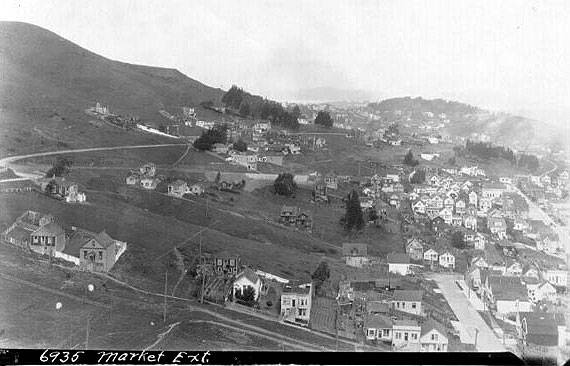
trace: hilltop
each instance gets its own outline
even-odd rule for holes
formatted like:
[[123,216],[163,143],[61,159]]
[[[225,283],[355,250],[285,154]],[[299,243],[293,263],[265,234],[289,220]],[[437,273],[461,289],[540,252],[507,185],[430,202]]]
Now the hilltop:
[[519,150],[528,150],[543,146],[559,145],[564,134],[558,132],[551,126],[540,121],[524,117],[501,112],[491,112],[478,107],[456,101],[450,101],[442,99],[429,99],[406,97],[401,97],[384,100],[378,103],[370,103],[368,107],[382,115],[385,119],[399,120],[403,123],[419,123],[435,119],[447,122],[444,131],[452,135],[464,137],[471,137],[475,134],[484,134],[490,137],[492,142],[499,144],[513,147]]
[[85,49],[43,28],[30,24],[15,22],[0,22],[0,59],[2,63],[0,102],[0,119],[4,154],[22,151],[24,140],[26,146],[35,145],[35,151],[51,147],[80,147],[98,145],[109,145],[114,141],[126,143],[125,138],[136,143],[154,141],[158,138],[141,135],[133,136],[113,127],[104,126],[96,127],[88,123],[91,118],[83,111],[98,102],[108,106],[113,113],[139,117],[144,123],[152,123],[160,120],[159,110],[179,108],[183,106],[195,107],[202,116],[212,113],[201,109],[198,104],[205,101],[219,102],[224,90],[212,88],[188,77],[177,70],[124,63],[108,59]]

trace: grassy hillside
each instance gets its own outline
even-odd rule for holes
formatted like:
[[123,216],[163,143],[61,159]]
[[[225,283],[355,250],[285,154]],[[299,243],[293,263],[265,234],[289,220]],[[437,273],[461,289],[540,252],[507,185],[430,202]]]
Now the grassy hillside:
[[3,154],[27,150],[39,150],[55,147],[104,145],[152,142],[160,139],[132,132],[128,133],[108,126],[97,127],[88,123],[91,118],[83,112],[98,101],[109,106],[111,112],[125,115],[138,116],[143,122],[152,123],[163,119],[158,112],[162,108],[174,111],[183,106],[197,107],[199,116],[210,114],[199,107],[199,102],[211,100],[218,103],[224,91],[212,88],[185,76],[177,70],[129,64],[107,59],[70,42],[47,30],[30,24],[13,22],[0,22],[0,58],[1,62],[0,87],[0,128],[3,133],[1,137]]

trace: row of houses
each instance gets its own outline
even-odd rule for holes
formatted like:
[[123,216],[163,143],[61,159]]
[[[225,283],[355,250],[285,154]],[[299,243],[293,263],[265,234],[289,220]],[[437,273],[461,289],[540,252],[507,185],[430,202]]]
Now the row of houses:
[[72,263],[85,270],[99,272],[107,272],[111,270],[119,258],[125,251],[127,247],[126,243],[112,238],[109,234],[104,231],[97,233],[73,226],[66,228],[53,215],[32,211],[27,211],[16,219],[14,223],[2,233],[2,239],[11,244],[39,254],[62,259]]

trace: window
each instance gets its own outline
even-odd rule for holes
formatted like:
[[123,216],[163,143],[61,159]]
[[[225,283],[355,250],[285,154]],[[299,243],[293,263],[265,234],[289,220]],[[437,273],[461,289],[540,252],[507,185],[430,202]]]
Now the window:
[[408,332],[404,332],[404,340],[407,341],[408,341],[409,336]]
[[412,309],[416,309],[416,303],[415,302],[411,304]]
[[412,333],[412,335],[411,335],[413,340],[417,340],[417,338],[418,334],[416,333]]
[[402,302],[402,307],[404,310],[405,306],[405,302]]
[[86,251],[82,252],[84,253],[84,259],[88,259],[88,252]]
[[98,252],[99,256],[99,260],[102,260],[103,258],[103,251],[100,251]]
[[382,336],[385,337],[389,337],[389,331],[391,330],[387,329],[383,329],[382,332]]
[[369,329],[368,331],[368,335],[369,337],[373,337],[375,332],[374,333],[374,329]]
[[395,337],[397,339],[401,339],[401,332],[396,332]]
[[296,302],[295,299],[292,299],[292,306],[295,307],[296,306]]

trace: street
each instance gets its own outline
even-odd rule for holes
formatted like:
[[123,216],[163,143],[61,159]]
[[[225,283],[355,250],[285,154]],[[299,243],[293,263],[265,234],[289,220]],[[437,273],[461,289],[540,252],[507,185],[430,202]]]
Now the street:
[[477,331],[478,330],[476,346],[477,351],[486,352],[505,352],[506,348],[502,344],[493,331],[485,322],[477,311],[456,284],[455,281],[463,278],[460,274],[445,274],[436,273],[425,276],[435,281],[446,300],[459,320],[461,327],[465,329],[467,334],[464,334],[467,338],[466,342],[474,344]]

